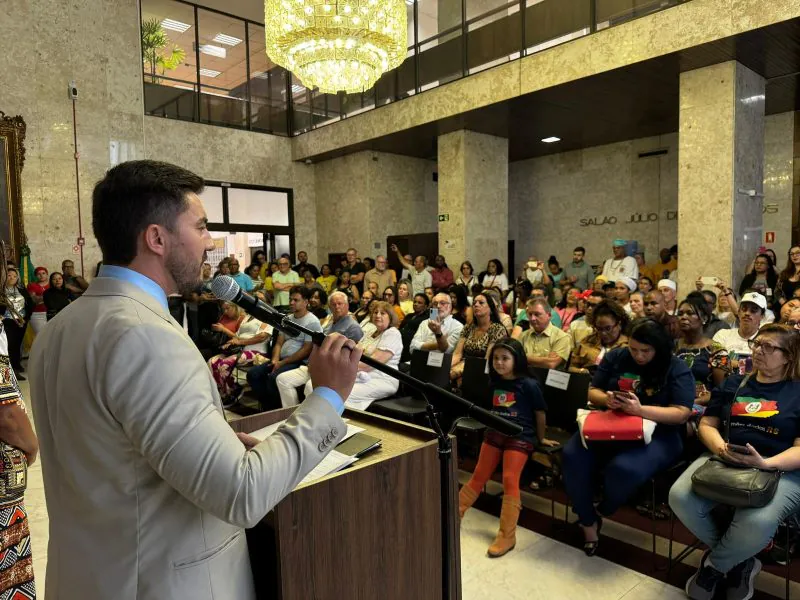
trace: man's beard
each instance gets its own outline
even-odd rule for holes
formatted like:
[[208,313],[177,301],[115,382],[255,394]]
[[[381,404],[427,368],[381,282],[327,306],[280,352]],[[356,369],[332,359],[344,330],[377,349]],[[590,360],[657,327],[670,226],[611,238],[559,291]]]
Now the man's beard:
[[202,283],[202,262],[198,265],[193,261],[177,254],[173,253],[167,257],[166,265],[169,272],[175,283],[178,292],[182,295],[186,295],[190,294],[198,288]]

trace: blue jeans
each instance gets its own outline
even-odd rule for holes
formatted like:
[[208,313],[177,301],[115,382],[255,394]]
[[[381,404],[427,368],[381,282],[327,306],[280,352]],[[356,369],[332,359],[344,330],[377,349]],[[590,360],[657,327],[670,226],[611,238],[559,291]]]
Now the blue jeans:
[[709,514],[717,503],[697,495],[692,491],[692,475],[712,454],[706,453],[690,465],[670,489],[669,504],[675,515],[694,535],[711,549],[710,560],[718,571],[726,573],[735,566],[755,555],[766,546],[782,521],[800,508],[800,473],[796,471],[784,473],[780,479],[775,495],[769,504],[761,508],[736,508],[731,524],[722,532]]
[[[682,442],[678,433],[670,431],[660,435],[654,435],[650,444],[621,450],[614,444],[600,442],[590,443],[588,449],[583,446],[579,433],[575,433],[563,449],[563,473],[565,488],[582,525],[591,527],[597,520],[597,514],[609,516],[616,512],[632,495],[640,487],[657,473],[669,467],[676,462],[682,451]],[[593,503],[595,475],[603,468],[604,496],[596,510]]]
[[282,407],[280,396],[276,381],[277,376],[283,373],[300,367],[303,363],[291,363],[272,371],[272,364],[268,364],[260,365],[249,370],[246,376],[248,382],[259,401],[260,406],[265,410],[277,409]]

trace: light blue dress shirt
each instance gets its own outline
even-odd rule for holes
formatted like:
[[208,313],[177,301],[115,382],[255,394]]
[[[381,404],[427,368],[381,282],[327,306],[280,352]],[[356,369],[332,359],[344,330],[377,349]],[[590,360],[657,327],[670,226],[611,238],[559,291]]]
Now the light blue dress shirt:
[[[154,281],[147,277],[131,269],[124,267],[112,265],[102,265],[98,275],[100,277],[108,277],[125,281],[135,285],[158,301],[167,313],[169,312],[168,307],[167,296],[163,289]],[[338,393],[332,389],[327,387],[317,387],[313,390],[326,400],[336,411],[340,415],[344,412],[345,405],[342,399]]]

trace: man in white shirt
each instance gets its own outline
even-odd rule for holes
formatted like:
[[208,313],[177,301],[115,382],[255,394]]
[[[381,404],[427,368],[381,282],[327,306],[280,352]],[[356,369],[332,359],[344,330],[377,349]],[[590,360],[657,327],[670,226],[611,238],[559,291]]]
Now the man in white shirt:
[[426,269],[427,259],[421,255],[416,257],[412,266],[400,252],[396,244],[392,244],[391,248],[396,254],[403,267],[409,271],[409,275],[414,294],[421,293],[425,293],[425,288],[432,287],[432,276],[429,270]]
[[731,370],[735,373],[744,374],[752,370],[752,351],[749,346],[749,341],[755,338],[761,325],[761,321],[767,308],[766,298],[757,292],[751,292],[743,295],[738,309],[739,327],[735,329],[724,329],[719,331],[714,335],[713,340],[723,346],[728,352]]
[[617,278],[628,277],[638,282],[638,267],[636,261],[633,257],[626,256],[626,240],[619,239],[615,239],[612,247],[613,257],[605,261],[603,268],[602,275],[607,278],[610,282],[616,282]]
[[438,309],[438,315],[436,319],[428,319],[421,322],[410,344],[411,353],[416,350],[435,351],[446,353],[453,353],[462,332],[463,325],[452,317],[452,303],[449,294],[439,292],[432,300],[432,308]]

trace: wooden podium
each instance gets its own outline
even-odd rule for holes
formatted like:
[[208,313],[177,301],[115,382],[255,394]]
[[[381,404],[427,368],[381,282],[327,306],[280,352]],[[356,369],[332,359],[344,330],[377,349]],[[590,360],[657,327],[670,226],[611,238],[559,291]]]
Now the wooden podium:
[[[452,533],[450,570],[453,584],[450,598],[442,599],[442,558],[440,477],[437,440],[432,430],[366,412],[347,409],[342,417],[382,440],[382,447],[366,455],[349,468],[298,488],[283,500],[254,528],[246,531],[258,599],[273,600],[426,600],[461,600],[459,519],[457,510],[456,445],[453,438],[453,458],[451,466]],[[230,421],[236,432],[251,432],[288,417],[294,408],[271,411]]]

